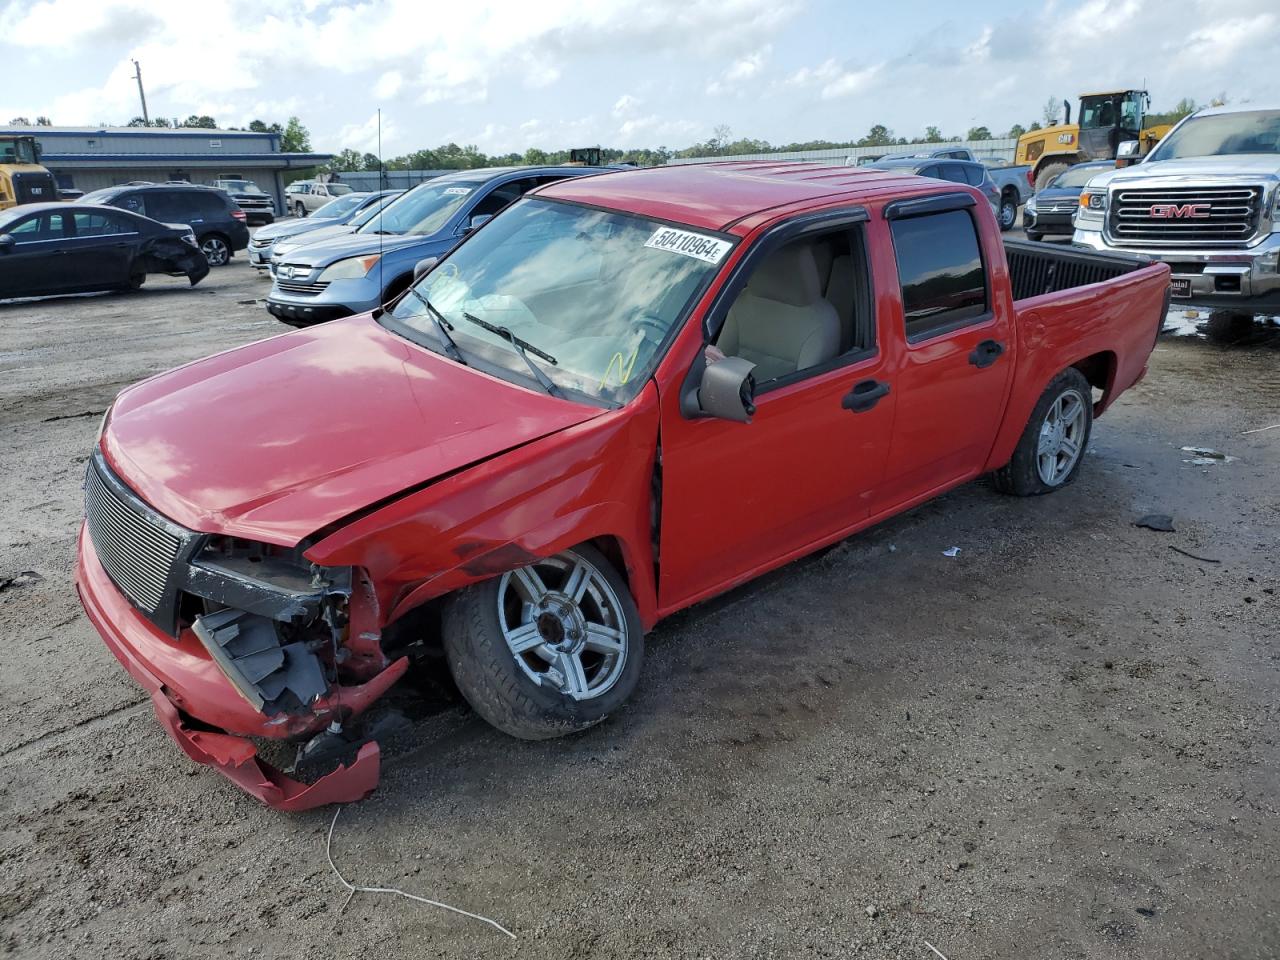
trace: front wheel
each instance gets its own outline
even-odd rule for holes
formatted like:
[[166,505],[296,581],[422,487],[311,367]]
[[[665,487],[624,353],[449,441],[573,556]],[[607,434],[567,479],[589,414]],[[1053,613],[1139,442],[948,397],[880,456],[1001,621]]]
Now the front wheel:
[[1071,482],[1079,471],[1090,436],[1092,423],[1092,395],[1089,383],[1078,369],[1071,367],[1057,375],[1042,394],[1022,435],[1009,464],[994,473],[994,482],[999,491],[1019,496],[1031,496],[1053,492]]
[[1016,195],[1006,194],[1001,199],[998,216],[999,227],[1002,232],[1006,232],[1014,226],[1017,216],[1018,204]]
[[621,575],[597,549],[584,545],[458,591],[445,608],[443,622],[444,646],[453,677],[464,697],[485,720],[504,732],[521,739],[540,740],[571,733],[599,723],[630,696],[638,682],[643,656],[643,633],[636,606]]
[[231,250],[229,245],[223,237],[215,234],[211,234],[201,238],[200,245],[201,249],[211,267],[222,266],[227,264],[231,258]]

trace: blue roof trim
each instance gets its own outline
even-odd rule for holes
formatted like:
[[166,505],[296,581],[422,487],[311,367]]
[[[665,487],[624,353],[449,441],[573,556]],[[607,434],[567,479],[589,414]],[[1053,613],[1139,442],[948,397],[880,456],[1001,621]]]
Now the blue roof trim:
[[250,161],[276,162],[306,160],[324,161],[332,158],[332,154],[316,153],[287,153],[281,152],[247,153],[116,153],[101,152],[64,154],[46,152],[42,156],[41,163],[89,162],[93,163],[131,161],[158,162],[180,165],[184,160],[188,162],[203,162],[220,160],[245,162]]
[[0,127],[0,135],[32,135],[40,139],[63,137],[70,138],[103,137],[121,136],[126,137],[149,136],[208,139],[259,137],[267,137],[279,142],[282,134],[271,132],[207,130],[187,132],[170,128],[82,128],[74,131],[35,127]]

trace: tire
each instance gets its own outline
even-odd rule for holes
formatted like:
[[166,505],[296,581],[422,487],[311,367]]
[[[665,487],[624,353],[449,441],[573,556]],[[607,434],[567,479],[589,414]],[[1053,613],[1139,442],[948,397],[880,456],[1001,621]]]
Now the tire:
[[1036,231],[1027,231],[1026,234],[1027,239],[1036,242],[1042,242],[1044,238],[1044,234]]
[[[1073,367],[1060,372],[1048,385],[1038,402],[1008,464],[995,472],[993,478],[996,488],[1002,492],[1018,496],[1032,496],[1054,492],[1072,482],[1080,469],[1090,437],[1092,424],[1092,395],[1089,383],[1078,369]],[[1068,440],[1072,444],[1069,451],[1066,445]]]
[[139,268],[131,268],[128,278],[128,290],[133,291],[137,291],[141,289],[145,282],[146,278],[146,271]]
[[1046,163],[1037,174],[1035,180],[1035,190],[1038,192],[1046,187],[1050,181],[1064,171],[1069,168],[1070,164],[1064,161],[1057,161]]
[[[583,545],[460,591],[451,597],[443,612],[444,649],[454,681],[469,704],[492,726],[519,739],[540,740],[569,734],[596,725],[626,701],[639,681],[645,643],[637,609],[623,578],[597,549]],[[521,652],[513,651],[512,644],[523,645]],[[568,595],[577,591],[580,603]]]
[[294,212],[295,216],[299,218],[305,218],[307,215],[307,210],[301,202],[295,203]]
[[1016,222],[1018,209],[1018,194],[1013,191],[1007,191],[1002,194],[998,217],[998,221],[1001,232],[1006,232],[1012,228]]
[[226,238],[219,234],[210,233],[200,238],[199,244],[207,259],[210,267],[224,266],[229,263],[232,255],[231,247]]

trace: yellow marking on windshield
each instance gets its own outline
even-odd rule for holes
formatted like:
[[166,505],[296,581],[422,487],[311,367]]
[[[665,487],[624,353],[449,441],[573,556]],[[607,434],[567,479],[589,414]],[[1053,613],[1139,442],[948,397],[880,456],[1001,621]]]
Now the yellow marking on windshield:
[[638,357],[638,345],[631,355],[629,363],[620,351],[614,353],[599,384],[598,389],[603,389],[608,381],[616,362],[618,370],[619,385],[624,385],[629,381]]

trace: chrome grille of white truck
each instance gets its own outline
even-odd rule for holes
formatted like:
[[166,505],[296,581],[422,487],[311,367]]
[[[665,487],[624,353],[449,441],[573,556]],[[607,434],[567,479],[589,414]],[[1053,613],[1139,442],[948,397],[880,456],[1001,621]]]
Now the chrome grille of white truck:
[[1170,186],[1157,188],[1122,188],[1112,191],[1107,224],[1111,239],[1117,244],[1184,246],[1238,245],[1249,240],[1257,233],[1261,210],[1262,187],[1256,186],[1234,186],[1212,187]]

